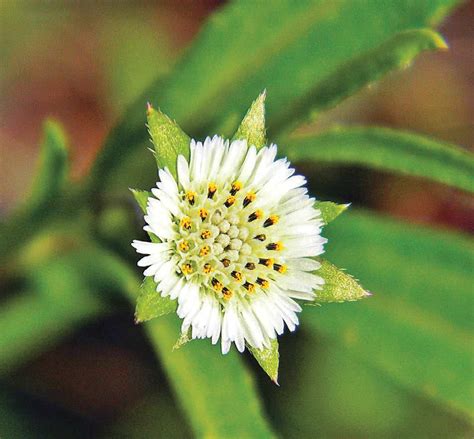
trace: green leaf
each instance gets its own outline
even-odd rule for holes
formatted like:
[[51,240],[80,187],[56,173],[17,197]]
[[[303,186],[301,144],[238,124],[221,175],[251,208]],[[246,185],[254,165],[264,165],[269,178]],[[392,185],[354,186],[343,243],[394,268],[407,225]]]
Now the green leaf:
[[267,374],[274,383],[278,385],[279,354],[279,344],[277,339],[272,339],[270,348],[259,349],[248,346],[247,347],[262,368]]
[[178,155],[182,155],[187,159],[189,159],[190,138],[183,132],[176,122],[173,121],[159,110],[155,110],[150,104],[147,110],[148,129],[156,152],[155,156],[158,168],[163,168],[168,167],[172,174],[176,176],[176,164]]
[[280,152],[288,157],[292,161],[310,160],[333,164],[346,164],[357,165],[404,174],[422,177],[474,193],[474,155],[455,146],[419,135],[383,128],[357,127],[349,128],[335,128],[322,133],[290,137],[280,144]]
[[284,124],[294,125],[295,122],[305,122],[316,114],[326,109],[333,107],[343,100],[352,95],[364,87],[380,79],[391,70],[407,68],[421,52],[428,50],[447,49],[446,43],[439,34],[429,29],[417,29],[400,32],[374,49],[370,49],[366,52],[340,65],[331,75],[317,83],[308,93],[288,107],[285,112],[282,112],[278,119],[272,119],[273,126]]
[[[272,419],[278,419],[278,432],[281,438],[293,438],[296,430],[299,438],[344,438],[351,437],[350,432],[357,432],[358,438],[465,438],[472,429],[472,424],[451,413],[446,413],[444,408],[408,390],[379,370],[375,369],[367,359],[363,362],[347,352],[344,346],[335,343],[333,338],[318,333],[313,335],[308,333],[303,321],[300,336],[285,344],[282,361],[281,376],[282,386],[271,394]],[[351,308],[365,303],[353,303],[345,305],[336,305],[334,312],[339,308]],[[298,373],[295,377],[295,362]]]
[[244,366],[238,353],[233,351],[224,356],[207,340],[196,340],[177,350],[172,351],[179,329],[179,320],[174,316],[167,316],[147,323],[145,327],[159,355],[183,409],[194,431],[196,437],[223,438],[268,438],[274,436],[264,416],[251,375]]
[[152,196],[151,192],[143,190],[134,189],[130,189],[137,203],[143,212],[146,213],[147,206],[147,202],[149,197]]
[[43,126],[43,139],[39,157],[38,170],[33,182],[32,188],[27,207],[30,211],[40,209],[58,197],[63,190],[67,182],[69,170],[68,157],[68,149],[65,135],[60,125],[56,122],[52,120],[47,120]]
[[333,202],[327,201],[316,201],[314,205],[316,209],[320,210],[322,219],[325,225],[329,224],[329,223],[335,219],[348,208],[351,204],[338,204]]
[[[27,277],[31,286],[31,291],[22,292],[9,299],[2,306],[0,310],[0,324],[2,328],[0,336],[0,375],[4,375],[70,334],[81,324],[107,312],[106,308],[100,299],[100,295],[86,280],[84,275],[88,271],[83,271],[82,258],[77,252],[67,255],[61,254],[56,260],[44,261],[42,266],[28,267]],[[89,264],[99,264],[94,259],[87,255]]]
[[[174,49],[169,38],[171,34],[167,32],[158,32],[154,23],[144,20],[142,14],[130,14],[126,13],[115,15],[103,21],[98,32],[98,45],[96,49],[96,55],[103,63],[102,76],[104,83],[104,94],[108,105],[116,111],[122,110],[126,104],[130,103],[142,93],[144,84],[149,84],[158,77],[168,73],[175,59],[179,52]],[[130,29],[140,29],[136,32]]]
[[[89,188],[93,192],[107,185],[109,175],[126,160],[127,156],[144,143],[143,122],[140,113],[147,100],[159,102],[162,110],[174,117],[187,132],[208,135],[218,126],[235,114],[242,114],[251,100],[265,87],[270,97],[266,108],[269,125],[274,126],[273,120],[281,120],[281,116],[292,103],[303,98],[322,81],[326,81],[343,65],[377,47],[398,33],[406,30],[436,25],[460,1],[456,0],[386,0],[381,8],[379,0],[343,2],[303,0],[298,2],[276,0],[270,9],[267,3],[241,0],[227,4],[211,16],[190,48],[169,76],[154,83],[125,113],[121,122],[111,133],[93,168]],[[237,28],[239,32],[228,32]]]
[[[0,347],[2,354],[0,358],[0,376],[5,375],[55,344],[60,340],[69,335],[80,325],[95,318],[105,312],[104,307],[87,291],[81,291],[81,298],[70,297],[71,300],[67,303],[40,295],[36,291],[21,292],[18,296],[9,299],[2,306],[0,314],[0,322],[2,329],[2,333],[0,337]],[[58,285],[54,285],[57,290],[62,288]],[[79,290],[83,286],[75,285]]]
[[[15,251],[45,224],[46,220],[60,213],[59,202],[63,195],[68,179],[69,168],[68,163],[68,150],[64,133],[59,124],[51,120],[47,120],[43,126],[43,136],[37,168],[38,168],[28,198],[9,217],[0,223],[0,265],[4,265],[6,260],[11,259],[11,251]],[[61,212],[62,216],[66,216],[65,212]],[[73,207],[77,207],[77,201]]]
[[319,258],[318,259],[322,266],[316,271],[316,274],[324,279],[325,283],[322,289],[317,291],[317,297],[313,303],[305,303],[308,305],[317,305],[320,303],[326,303],[356,301],[370,296],[371,294],[362,288],[354,278],[337,267],[325,259]]
[[264,90],[252,104],[232,139],[246,139],[249,145],[253,145],[259,148],[266,144],[265,112],[265,103],[266,93]]
[[[29,290],[11,298],[0,308],[0,323],[2,330],[0,337],[0,375],[9,372],[69,335],[83,323],[99,316],[108,314],[115,309],[112,303],[107,303],[106,299],[120,292],[135,301],[140,284],[134,269],[113,254],[84,240],[73,239],[60,233],[54,232],[44,236],[33,246],[37,249],[31,249],[36,255],[26,255],[18,267],[24,272]],[[68,232],[79,235],[76,230],[69,227]]]
[[[459,1],[453,0],[419,0],[415,3],[404,0],[386,0],[382,8],[378,0],[343,2],[302,0],[298,2],[279,0],[272,2],[271,8],[264,2],[241,0],[232,3],[216,12],[205,25],[184,59],[178,65],[166,85],[154,90],[159,97],[152,96],[164,110],[180,121],[186,129],[212,124],[216,117],[225,117],[230,112],[244,112],[250,100],[265,87],[271,98],[267,104],[267,114],[271,127],[291,103],[305,95],[319,82],[328,78],[342,65],[376,47],[402,31],[433,26]],[[229,35],[229,29],[240,29],[235,35]],[[194,97],[191,106],[189,96]]]
[[[187,344],[179,350],[172,350],[179,332],[180,321],[173,314],[147,322],[144,327],[150,337],[154,349],[160,356],[177,397],[197,437],[245,437],[265,438],[274,436],[265,418],[252,378],[241,361],[240,355],[233,351],[226,355],[221,355],[208,339],[195,341]],[[119,281],[123,283],[122,291],[133,303],[135,300],[134,287],[124,275]],[[114,273],[108,270],[100,270],[105,276],[115,283]],[[112,260],[111,267],[116,263]]]
[[140,292],[137,301],[135,315],[135,319],[136,323],[141,323],[170,313],[175,311],[177,306],[176,301],[172,300],[167,297],[163,297],[156,289],[156,284],[152,277],[146,277],[140,287]]
[[[58,258],[50,264],[45,265],[37,284],[40,290],[47,289],[47,294],[21,296],[11,307],[0,310],[0,322],[2,326],[0,337],[0,373],[5,373],[41,350],[68,334],[87,318],[100,312],[105,313],[111,305],[106,306],[102,303],[104,291],[119,290],[134,303],[138,286],[138,281],[134,272],[121,260],[101,248],[88,248]],[[177,396],[193,428],[196,437],[231,437],[266,438],[274,436],[265,418],[252,378],[241,361],[240,355],[233,351],[223,357],[207,340],[198,340],[177,351],[171,350],[179,329],[179,320],[174,316],[167,316],[144,324],[156,351],[160,355]]]
[[[147,207],[147,202],[149,197],[152,196],[152,193],[148,191],[135,189],[130,189],[137,203],[143,212],[144,213],[146,213]],[[153,233],[148,231],[147,233],[150,238],[151,241],[157,243],[157,242],[161,242],[159,238],[154,234]]]
[[474,366],[472,350],[473,341],[472,298],[474,247],[472,240],[462,235],[431,230],[421,227],[390,221],[360,213],[350,212],[326,230],[329,241],[326,256],[358,277],[375,295],[366,301],[304,310],[302,325],[330,335],[348,352],[379,369],[405,387],[441,404],[455,412],[473,418],[474,386],[471,372]]

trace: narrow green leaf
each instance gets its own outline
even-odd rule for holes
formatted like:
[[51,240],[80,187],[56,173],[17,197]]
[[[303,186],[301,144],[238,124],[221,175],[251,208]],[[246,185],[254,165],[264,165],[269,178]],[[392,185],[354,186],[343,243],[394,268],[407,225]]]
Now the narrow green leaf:
[[[59,258],[52,264],[45,265],[39,286],[48,290],[48,294],[23,296],[11,306],[0,310],[0,322],[2,326],[0,337],[0,373],[5,373],[28,359],[33,355],[66,335],[90,316],[107,312],[111,304],[105,306],[103,293],[112,290],[119,290],[134,303],[138,286],[138,280],[135,273],[120,259],[100,248],[89,248]],[[179,330],[179,320],[174,316],[167,316],[144,324],[154,348],[161,356],[172,385],[197,437],[231,437],[266,438],[274,436],[265,418],[252,378],[241,361],[240,355],[233,351],[224,356],[206,340],[196,341],[177,351],[172,351],[172,347]],[[91,295],[88,289],[78,288],[79,284],[92,288]]]
[[335,219],[348,208],[350,204],[338,204],[333,202],[327,201],[316,201],[314,205],[316,209],[320,210],[322,219],[325,225],[329,224],[329,223]]
[[370,299],[362,302],[315,309],[306,309],[302,316],[302,325],[330,335],[341,344],[345,350],[380,370],[405,387],[441,404],[455,412],[472,418],[474,411],[474,385],[471,372],[474,367],[473,344],[472,296],[474,253],[474,243],[466,236],[438,231],[382,219],[352,211],[326,230],[329,243],[325,256],[354,274],[372,291],[377,292]]
[[[176,337],[180,332],[180,320],[174,315],[168,315],[148,322],[144,326],[156,352],[160,356],[177,397],[190,422],[196,437],[234,437],[265,438],[274,436],[266,420],[251,377],[241,360],[240,355],[233,351],[226,355],[221,355],[217,347],[213,346],[208,340],[196,340],[180,349],[173,351]],[[97,264],[97,274],[105,285],[121,285],[121,291],[134,303],[137,286],[136,276],[132,270],[122,267],[123,262],[101,249],[96,249],[96,256],[89,255],[88,260],[99,261],[103,264]]]
[[[69,170],[68,157],[68,151],[65,134],[59,124],[50,119],[43,124],[43,136],[36,173],[27,199],[7,218],[0,222],[0,266],[11,256],[10,252],[16,250],[44,225],[47,219],[55,215],[58,210],[58,201],[62,196],[67,183]],[[60,212],[65,216],[65,212]]]
[[179,329],[179,320],[174,316],[166,316],[147,323],[145,327],[159,355],[183,409],[197,437],[214,438],[268,438],[274,436],[266,420],[251,376],[244,366],[238,353],[233,351],[226,355],[220,354],[218,348],[210,344],[208,340],[196,340],[177,350],[172,351]]
[[[27,277],[31,290],[26,292],[20,293],[6,301],[0,309],[0,323],[2,330],[0,336],[0,375],[4,375],[13,369],[23,364],[71,333],[81,324],[109,311],[101,299],[101,295],[85,278],[86,272],[81,255],[74,253],[67,255],[61,255],[55,260],[47,261],[43,258],[39,267],[28,267]],[[101,263],[87,255],[88,263],[96,266]],[[116,273],[115,278],[121,278]]]
[[[154,350],[160,356],[177,397],[194,431],[195,437],[235,437],[262,438],[275,437],[265,418],[252,378],[241,361],[240,355],[233,351],[224,356],[207,340],[196,340],[180,349],[173,351],[176,337],[180,332],[180,321],[174,314],[146,322],[144,327],[150,337]],[[101,260],[111,260],[105,269],[99,270],[105,282],[122,283],[122,291],[133,303],[135,300],[136,281],[131,283],[132,274],[124,273],[117,279],[116,272],[121,261],[111,257],[105,252],[97,252],[104,253]]]
[[152,195],[151,192],[143,190],[134,189],[130,189],[137,203],[143,212],[145,213],[147,208],[147,204],[148,198]]
[[[93,168],[88,190],[94,192],[108,184],[108,176],[116,174],[115,169],[125,163],[128,155],[144,144],[143,119],[140,114],[147,100],[158,102],[163,110],[174,117],[187,132],[208,135],[232,114],[243,114],[252,98],[266,88],[270,96],[266,109],[269,126],[282,130],[284,126],[275,126],[274,121],[283,120],[281,116],[292,103],[303,98],[321,81],[326,80],[342,65],[374,49],[398,33],[406,30],[434,26],[457,4],[459,0],[386,0],[381,8],[379,0],[335,2],[330,0],[274,1],[270,9],[267,3],[248,0],[239,0],[223,6],[207,21],[190,49],[167,77],[152,84],[128,110],[119,125],[112,131]],[[228,32],[237,28],[240,32]]]
[[252,104],[232,139],[246,139],[249,145],[253,145],[259,148],[266,144],[265,112],[265,106],[266,90],[259,95],[259,96]]
[[285,124],[292,125],[305,122],[315,114],[332,107],[366,86],[378,80],[391,71],[408,67],[420,53],[427,50],[447,49],[446,43],[439,34],[429,29],[417,29],[400,32],[379,46],[353,58],[342,64],[326,78],[317,83],[308,93],[281,112],[280,118],[271,120],[274,126]]
[[[404,0],[387,0],[381,8],[379,0],[344,2],[302,0],[298,2],[279,0],[272,2],[272,9],[264,2],[255,2],[251,0],[239,0],[217,11],[205,25],[184,59],[177,65],[172,77],[156,93],[161,95],[159,99],[152,96],[170,114],[191,131],[198,127],[211,125],[217,118],[225,118],[229,111],[245,111],[249,102],[263,89],[267,88],[270,98],[267,105],[268,126],[274,128],[273,120],[282,120],[280,116],[292,102],[307,94],[319,81],[325,80],[343,64],[377,47],[399,32],[418,28],[431,27],[441,20],[458,1],[454,0],[419,0],[415,3]],[[229,35],[229,29],[239,29],[238,35]],[[189,96],[193,96],[193,102],[191,106]]]
[[467,191],[474,192],[474,155],[455,146],[419,135],[385,128],[355,127],[348,128],[335,128],[322,133],[290,137],[280,144],[280,152],[288,157],[292,161],[310,160],[333,164],[352,164],[404,174],[422,177]]
[[140,292],[137,301],[135,315],[135,319],[136,323],[141,323],[170,313],[175,311],[177,306],[176,301],[172,300],[167,297],[162,297],[156,289],[156,284],[152,277],[146,277],[140,287]]
[[[105,310],[102,304],[87,291],[81,291],[81,298],[76,300],[73,296],[67,304],[63,302],[39,295],[37,291],[23,292],[16,297],[8,299],[2,306],[0,314],[0,322],[2,329],[2,333],[0,337],[0,349],[2,353],[0,357],[0,376],[7,374],[42,352],[73,332],[78,326],[103,314]],[[59,289],[58,284],[53,287]]]
[[271,347],[263,349],[262,350],[248,346],[247,347],[262,368],[267,374],[274,383],[278,384],[279,355],[279,344],[277,338],[271,341]]
[[357,281],[350,275],[346,273],[325,259],[319,258],[318,259],[322,266],[317,270],[316,274],[324,279],[325,283],[322,289],[317,291],[317,297],[313,303],[306,303],[309,305],[317,305],[320,303],[326,303],[356,301],[370,296],[371,294],[362,288]]
[[50,202],[57,198],[64,188],[67,182],[69,169],[68,156],[68,151],[66,137],[60,125],[56,122],[52,120],[47,120],[43,126],[43,139],[40,152],[37,174],[33,181],[32,189],[27,204],[29,210],[33,210],[40,209]]
[[155,157],[159,168],[168,167],[173,174],[176,174],[176,164],[178,155],[182,155],[189,160],[189,153],[190,139],[181,129],[176,122],[173,121],[167,116],[159,110],[155,109],[149,105],[147,111],[148,128],[156,152]]

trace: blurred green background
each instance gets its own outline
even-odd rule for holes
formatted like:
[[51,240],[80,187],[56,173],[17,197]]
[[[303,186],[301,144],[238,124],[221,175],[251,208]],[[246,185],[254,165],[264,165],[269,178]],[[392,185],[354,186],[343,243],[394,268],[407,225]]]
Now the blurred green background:
[[[349,165],[330,166],[316,162],[296,163],[298,170],[307,175],[312,193],[319,198],[352,203],[355,209],[366,208],[400,221],[384,220],[359,212],[328,227],[328,259],[347,269],[375,294],[372,298],[356,303],[326,305],[314,311],[314,319],[302,317],[301,331],[280,338],[280,387],[275,387],[247,354],[245,360],[261,395],[266,418],[281,437],[376,438],[472,438],[472,380],[473,256],[471,234],[474,229],[474,200],[468,193],[427,180]],[[28,325],[38,336],[4,363],[0,384],[0,438],[122,438],[193,437],[194,431],[142,327],[133,324],[133,307],[114,290],[121,289],[113,284],[93,285],[91,303],[77,302],[78,317],[68,318],[67,310],[50,311],[58,303],[76,303],[75,288],[82,288],[80,252],[75,253],[87,228],[107,250],[121,255],[133,265],[136,259],[128,245],[139,233],[140,219],[125,188],[152,185],[151,156],[137,152],[137,160],[113,173],[107,194],[89,211],[68,212],[75,221],[56,220],[38,237],[33,232],[20,251],[0,268],[0,323],[9,328]],[[3,0],[0,5],[0,100],[0,214],[6,219],[26,198],[35,173],[44,118],[51,116],[62,124],[69,140],[73,181],[82,183],[108,133],[126,110],[154,80],[181,69],[179,61],[209,16],[228,5],[218,1],[158,1],[84,2]],[[443,21],[439,29],[449,44],[450,51],[423,53],[411,67],[388,75],[306,125],[300,131],[323,130],[335,123],[377,125],[412,130],[471,150],[474,143],[474,59],[472,55],[474,36],[474,2],[465,2]],[[42,288],[50,294],[25,323],[20,311],[25,290],[37,295]],[[182,120],[191,135],[206,135],[207,124]],[[24,332],[12,330],[20,346]],[[140,126],[145,134],[145,116],[142,110]],[[94,293],[106,298],[106,305],[94,298]],[[268,89],[267,102],[272,105],[272,88]],[[228,122],[217,119],[225,133]],[[291,76],[289,88],[299,80]],[[78,271],[70,270],[69,257]],[[229,35],[240,29],[228,28]]]

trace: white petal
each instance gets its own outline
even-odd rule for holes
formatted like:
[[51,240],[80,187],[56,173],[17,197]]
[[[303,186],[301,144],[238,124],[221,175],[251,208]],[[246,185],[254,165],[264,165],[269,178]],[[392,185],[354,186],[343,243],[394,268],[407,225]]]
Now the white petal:
[[275,328],[272,322],[272,318],[267,309],[267,305],[264,300],[259,299],[252,301],[252,308],[254,309],[256,318],[258,319],[260,326],[265,334],[265,336],[271,339],[275,338],[276,334],[275,332]]
[[287,293],[289,297],[300,300],[314,301],[316,299],[317,295],[313,292],[309,292],[297,291],[287,290],[286,293]]
[[165,252],[170,249],[170,243],[158,243],[146,242],[135,240],[132,242],[132,246],[136,249],[138,253],[145,254],[149,254]]
[[169,296],[171,300],[175,300],[180,294],[184,286],[185,280],[182,278],[180,278],[180,279],[174,287],[170,290],[169,295]]
[[178,181],[182,187],[186,190],[190,187],[190,181],[188,164],[184,156],[180,155],[179,155],[177,159],[177,167]]
[[288,259],[287,261],[288,267],[289,267],[293,269],[304,271],[314,271],[318,270],[321,266],[321,263],[313,259],[305,258],[295,258],[293,259]]
[[202,178],[201,172],[203,156],[203,147],[202,143],[198,142],[195,146],[194,150],[191,154],[190,167],[190,179],[194,182],[198,183],[201,182]]
[[226,339],[222,338],[221,345],[221,350],[224,355],[228,353],[230,349],[231,343],[232,342],[228,339]]
[[226,146],[223,141],[220,139],[213,142],[212,147],[214,149],[214,153],[213,157],[212,162],[209,167],[209,172],[208,177],[210,181],[216,180],[219,172],[224,155],[226,150]]
[[255,146],[251,146],[248,150],[245,158],[240,170],[240,173],[237,178],[240,181],[245,185],[252,174],[255,164],[257,154]]
[[[216,136],[207,138],[202,142],[190,141],[190,162],[180,155],[177,160],[177,179],[173,178],[168,169],[159,170],[159,181],[148,200],[144,229],[159,236],[161,243],[135,241],[131,244],[143,256],[138,262],[147,276],[153,276],[161,295],[177,301],[177,315],[183,319],[182,330],[191,329],[192,338],[210,338],[213,345],[221,339],[221,349],[224,354],[229,351],[233,342],[240,353],[245,350],[246,344],[256,348],[269,347],[272,339],[283,333],[285,326],[291,331],[296,329],[301,308],[295,300],[315,300],[315,291],[321,288],[324,281],[317,273],[320,263],[311,259],[324,251],[325,239],[320,236],[322,225],[321,214],[314,206],[315,199],[309,197],[304,176],[297,175],[286,159],[275,160],[277,149],[275,145],[257,150],[254,146],[248,147],[246,140],[228,141]],[[202,273],[183,275],[178,267],[187,261],[200,267],[204,260],[198,255],[202,242],[199,229],[195,230],[196,225],[201,223],[198,212],[201,207],[208,209],[210,238],[205,238],[220,261],[226,256],[232,264],[218,274],[227,277],[233,269],[239,270],[243,261],[258,262],[259,258],[274,257],[278,263],[288,267],[284,273],[273,272],[260,265],[248,280],[254,283],[256,277],[264,275],[270,280],[270,288],[266,290],[258,289],[255,295],[247,296],[236,290],[230,301],[223,302],[209,286],[209,280],[203,280]],[[231,182],[238,180],[245,186],[236,196],[237,203],[220,207],[227,198]],[[278,241],[283,242],[283,250],[268,257],[265,244]],[[242,208],[243,197],[250,191],[255,192],[256,198],[249,207]],[[191,230],[183,230],[178,221],[188,215],[194,224]],[[189,203],[183,196],[183,190],[197,192],[197,204]],[[263,223],[269,215],[278,215],[279,221],[267,229],[263,229]],[[258,208],[267,216],[254,222],[246,220]],[[210,200],[207,196],[208,185],[211,181],[217,185],[217,194]],[[187,240],[191,245],[185,254],[176,245]],[[251,240],[258,233],[267,235],[264,244]],[[224,286],[233,279],[223,279]]]
[[244,334],[250,345],[259,349],[262,349],[263,345],[264,337],[258,321],[255,316],[251,308],[247,303],[241,307],[241,312]]
[[223,160],[219,174],[219,179],[224,181],[235,178],[238,170],[247,151],[247,142],[243,140],[236,140],[231,143],[228,152]]
[[159,170],[159,174],[160,182],[156,185],[170,196],[178,194],[178,187],[176,182],[174,178],[171,174],[167,167],[164,170],[162,169]]

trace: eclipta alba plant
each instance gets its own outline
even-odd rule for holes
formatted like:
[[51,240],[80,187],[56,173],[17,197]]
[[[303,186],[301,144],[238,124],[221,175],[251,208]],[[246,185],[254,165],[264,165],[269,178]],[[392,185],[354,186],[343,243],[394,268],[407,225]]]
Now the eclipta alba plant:
[[[332,291],[325,291],[323,301],[354,300],[368,295],[351,278],[328,263],[316,258],[324,252],[323,246],[327,240],[321,236],[321,230],[331,214],[335,216],[347,207],[327,203],[318,203],[308,195],[305,177],[296,174],[286,158],[277,159],[277,145],[265,146],[264,109],[264,93],[250,109],[233,139],[227,140],[217,136],[198,142],[187,137],[174,122],[149,105],[148,121],[159,167],[157,187],[148,192],[133,191],[145,212],[145,229],[152,242],[134,241],[132,245],[143,257],[138,263],[147,279],[143,288],[149,305],[150,294],[156,296],[151,310],[137,304],[137,320],[148,320],[147,313],[157,316],[175,309],[182,322],[182,340],[210,338],[214,345],[220,340],[222,353],[227,354],[233,342],[240,353],[247,346],[267,372],[275,381],[278,365],[278,346],[276,339],[287,328],[293,332],[299,324],[298,314],[302,309],[300,303],[315,303],[328,280]],[[342,276],[343,283],[351,282],[350,297],[339,297],[338,278]],[[167,167],[162,156],[167,157]]]

